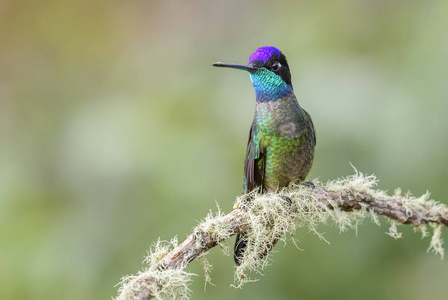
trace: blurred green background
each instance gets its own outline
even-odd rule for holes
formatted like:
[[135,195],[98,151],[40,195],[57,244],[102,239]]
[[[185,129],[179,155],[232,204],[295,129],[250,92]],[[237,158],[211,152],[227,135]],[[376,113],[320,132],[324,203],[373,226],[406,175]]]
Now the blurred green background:
[[[88,1],[84,0],[42,1],[1,0],[0,5],[0,299],[108,299],[115,295],[120,276],[141,271],[143,256],[158,237],[167,241],[177,234],[181,241],[218,201],[225,213],[231,210],[235,196],[241,193],[243,159],[254,107],[254,92],[247,73],[210,67],[214,61],[245,63],[252,52],[260,46],[275,45],[289,58],[295,91],[301,105],[312,115],[317,131],[317,150],[313,169],[309,177],[324,181],[353,173],[349,161],[362,172],[376,174],[380,179],[379,188],[392,192],[397,186],[419,195],[430,189],[432,198],[447,203],[448,132],[448,35],[448,1],[349,0],[345,1]],[[198,262],[193,262],[187,270],[198,274],[191,286],[194,299],[431,299],[447,297],[448,262],[426,252],[430,238],[423,239],[409,227],[400,226],[404,238],[396,241],[384,234],[388,227],[384,218],[380,228],[366,220],[359,230],[340,234],[331,226],[320,226],[331,244],[327,245],[305,229],[299,229],[296,236],[303,251],[297,250],[292,244],[276,246],[272,264],[258,282],[247,285],[241,290],[228,287],[233,281],[233,260],[214,248],[209,255],[214,285],[204,291],[203,274]]]

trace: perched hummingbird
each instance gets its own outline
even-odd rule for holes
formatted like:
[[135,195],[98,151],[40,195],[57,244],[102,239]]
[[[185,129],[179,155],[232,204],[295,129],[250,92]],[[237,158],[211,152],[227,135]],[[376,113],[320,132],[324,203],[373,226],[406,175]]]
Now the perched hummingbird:
[[[260,187],[262,192],[274,192],[296,180],[303,181],[309,172],[312,166],[316,141],[314,126],[310,116],[299,104],[293,91],[289,67],[285,56],[276,47],[261,47],[250,56],[248,65],[230,64],[218,62],[212,66],[231,68],[248,71],[256,94],[255,116],[250,129],[244,166],[243,192],[247,193]],[[237,234],[234,250],[234,261],[239,265],[247,243],[244,234]]]

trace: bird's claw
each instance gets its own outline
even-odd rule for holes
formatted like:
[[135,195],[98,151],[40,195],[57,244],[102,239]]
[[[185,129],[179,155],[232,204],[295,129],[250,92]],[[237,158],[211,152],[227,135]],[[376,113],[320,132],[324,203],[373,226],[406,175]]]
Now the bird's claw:
[[308,182],[303,182],[302,185],[304,185],[306,187],[311,188],[315,188],[315,184],[311,181],[306,181]]
[[290,205],[292,204],[292,201],[289,197],[283,196],[280,197],[284,200]]

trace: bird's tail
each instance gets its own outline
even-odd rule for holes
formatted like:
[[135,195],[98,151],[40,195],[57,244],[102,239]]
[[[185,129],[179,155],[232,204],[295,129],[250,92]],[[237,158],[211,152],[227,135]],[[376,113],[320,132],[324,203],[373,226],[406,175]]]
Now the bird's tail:
[[[234,249],[234,260],[237,266],[240,266],[245,251],[248,243],[247,234],[243,233],[237,234]],[[271,240],[264,244],[258,255],[260,259],[263,259],[268,253],[277,243],[281,236],[281,232],[274,234],[271,238]],[[292,206],[293,203],[291,199],[287,197],[282,197],[289,206]],[[314,188],[314,184],[311,182],[306,182],[303,184]]]
[[[237,266],[241,264],[244,253],[247,247],[247,235],[243,233],[239,233],[241,234],[237,234],[234,249],[234,260]],[[271,249],[275,246],[279,239],[279,237],[275,237],[265,248],[260,254],[259,252],[259,258],[262,259],[266,256]]]
[[241,234],[237,234],[234,249],[234,260],[237,266],[239,266],[241,262],[242,257],[247,246],[247,239],[245,234],[243,233],[239,233]]

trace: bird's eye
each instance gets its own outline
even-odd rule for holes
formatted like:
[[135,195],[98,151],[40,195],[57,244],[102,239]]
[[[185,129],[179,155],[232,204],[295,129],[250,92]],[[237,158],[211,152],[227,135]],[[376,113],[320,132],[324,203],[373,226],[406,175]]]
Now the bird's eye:
[[278,71],[281,66],[282,65],[278,62],[274,62],[271,68],[272,71]]

